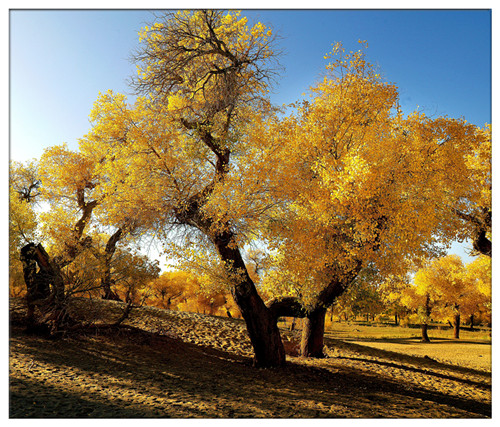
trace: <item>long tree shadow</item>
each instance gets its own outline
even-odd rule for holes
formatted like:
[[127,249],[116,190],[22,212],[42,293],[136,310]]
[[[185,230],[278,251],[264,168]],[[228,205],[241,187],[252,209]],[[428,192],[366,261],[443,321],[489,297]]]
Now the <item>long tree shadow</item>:
[[[445,370],[468,375],[475,375],[487,379],[491,379],[491,373],[471,368],[459,366],[442,362],[426,357],[416,356],[404,354],[398,352],[376,348],[333,338],[325,338],[325,343],[335,348],[343,348],[357,353],[362,356],[370,356],[375,355],[378,357],[401,362],[414,364],[424,368],[444,369]],[[372,361],[373,360],[366,360],[372,362]]]
[[[379,342],[386,343],[409,344],[413,344],[421,342],[421,338],[417,336],[401,338],[388,338],[380,337],[382,338],[368,337],[344,338],[342,339],[348,341],[367,342]],[[431,337],[431,343],[461,344],[486,345],[491,345],[491,342],[486,340],[482,341],[476,340],[471,341],[469,340],[461,340],[445,338],[435,337]]]
[[[77,371],[81,377],[75,380],[77,385],[88,377],[103,379],[112,385],[116,382],[122,387],[131,387],[151,397],[153,402],[171,395],[186,407],[175,414],[180,417],[196,416],[213,417],[262,416],[277,417],[404,417],[407,405],[416,405],[415,399],[446,406],[451,414],[453,408],[481,417],[491,417],[491,406],[471,399],[453,396],[347,368],[334,373],[327,369],[291,363],[281,369],[258,369],[251,367],[249,359],[220,350],[198,346],[148,332],[130,329],[118,333],[114,331],[102,331],[100,336],[84,336],[53,342],[37,338],[28,339],[17,331],[12,336],[13,344],[18,345],[36,362]],[[115,412],[117,417],[130,416],[130,408],[122,412],[115,407],[126,404],[125,399],[110,406],[106,403],[99,407],[100,397],[95,394],[91,413],[98,416]],[[137,404],[137,416],[165,416],[165,411],[157,413]],[[75,396],[84,413],[89,397],[73,392],[72,400]],[[23,396],[18,387],[12,405],[23,405]],[[331,409],[333,404],[346,409],[337,413]],[[68,416],[65,412],[56,412],[53,416]],[[315,405],[306,405],[306,401],[312,401]]]

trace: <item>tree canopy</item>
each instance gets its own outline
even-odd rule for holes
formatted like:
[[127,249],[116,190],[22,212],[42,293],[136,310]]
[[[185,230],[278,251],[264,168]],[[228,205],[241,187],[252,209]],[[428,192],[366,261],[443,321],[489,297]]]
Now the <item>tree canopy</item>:
[[[269,366],[283,365],[285,357],[276,321],[282,315],[306,317],[321,336],[325,311],[367,267],[382,277],[401,276],[424,260],[441,254],[453,240],[471,238],[477,250],[491,256],[488,244],[491,235],[491,133],[489,127],[482,129],[461,119],[427,116],[420,112],[402,112],[397,85],[385,81],[375,67],[367,61],[364,41],[358,51],[348,52],[338,42],[324,58],[328,61],[323,78],[311,88],[310,97],[284,109],[270,104],[269,88],[279,67],[276,39],[271,29],[259,22],[252,25],[237,11],[196,10],[169,13],[141,30],[139,46],[134,55],[138,72],[133,84],[138,96],[131,106],[124,95],[111,91],[100,93],[90,114],[92,129],[81,139],[76,153],[61,145],[48,149],[41,160],[42,192],[51,204],[51,214],[43,219],[49,236],[58,245],[54,252],[71,262],[83,247],[91,247],[91,220],[108,231],[108,245],[102,255],[109,273],[118,238],[127,233],[152,232],[170,248],[170,255],[208,268],[226,284],[246,322],[258,365]],[[258,272],[257,264],[244,256],[251,244],[264,250],[265,271]],[[322,337],[315,352],[321,353]],[[266,305],[264,295],[273,297]]]

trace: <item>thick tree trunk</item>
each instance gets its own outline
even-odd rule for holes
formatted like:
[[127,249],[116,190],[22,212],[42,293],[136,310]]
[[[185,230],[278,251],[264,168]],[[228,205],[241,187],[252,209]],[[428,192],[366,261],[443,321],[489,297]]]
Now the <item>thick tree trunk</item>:
[[50,296],[50,288],[46,277],[40,273],[37,273],[37,266],[35,248],[35,244],[31,243],[22,248],[20,252],[20,257],[23,267],[23,273],[27,291],[26,293],[27,309],[27,317],[28,329],[33,328],[35,321],[35,307],[40,304]]
[[235,284],[232,288],[232,294],[246,323],[247,329],[254,351],[254,365],[261,367],[275,367],[284,366],[286,361],[284,348],[277,324],[278,317],[266,306],[258,294],[254,284],[249,275],[240,252],[234,242],[234,237],[230,231],[225,231],[214,236],[213,241],[221,258],[225,263],[227,273]]
[[[27,288],[27,298],[28,312],[27,316],[28,328],[34,326],[35,322],[35,308],[38,307],[41,313],[41,323],[49,326],[51,333],[56,332],[63,321],[70,320],[66,310],[65,297],[65,287],[64,282],[60,268],[57,263],[51,260],[49,256],[41,244],[37,245],[30,243],[21,249],[21,254],[20,258],[22,262],[24,277]],[[38,265],[38,273],[36,270]]]
[[301,343],[300,352],[301,356],[308,357],[314,357],[319,358],[324,357],[323,349],[324,345],[324,335],[325,323],[326,309],[318,309],[304,317],[303,322]]
[[460,315],[458,312],[454,317],[453,328],[454,326],[454,337],[455,339],[459,339],[460,335]]
[[473,247],[477,252],[490,257],[492,256],[492,242],[486,235],[491,234],[492,216],[491,208],[485,207],[472,214],[468,214],[453,208],[454,213],[467,222],[473,225],[475,229],[471,237]]
[[103,278],[102,286],[104,293],[102,296],[102,299],[108,300],[121,301],[121,299],[111,288],[111,280],[110,280],[105,277],[106,278]]
[[394,314],[394,323],[396,327],[399,323],[398,318],[398,314],[396,311]]
[[329,285],[322,290],[317,297],[315,302],[308,308],[305,316],[306,318],[302,332],[301,347],[301,355],[309,357],[323,357],[323,341],[325,322],[326,309],[331,306],[337,298],[345,292],[353,281],[357,276],[362,267],[361,261],[356,264],[348,274],[341,277],[333,277]]
[[254,365],[260,367],[277,367],[284,366],[286,361],[285,356],[285,352],[277,324],[277,319],[273,317],[258,295],[256,294],[243,303],[238,305],[245,321],[250,338],[254,351]]
[[430,342],[430,340],[428,334],[428,324],[426,323],[422,323],[421,328],[421,333],[422,339],[421,337],[422,342],[426,342],[426,343]]

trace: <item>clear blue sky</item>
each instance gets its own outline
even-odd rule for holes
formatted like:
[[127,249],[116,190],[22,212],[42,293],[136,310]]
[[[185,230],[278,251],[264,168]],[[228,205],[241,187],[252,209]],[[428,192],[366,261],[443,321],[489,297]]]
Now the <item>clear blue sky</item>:
[[[463,117],[470,122],[481,126],[491,121],[491,10],[248,10],[242,12],[251,20],[256,19],[271,25],[281,36],[280,47],[286,52],[281,61],[285,70],[272,96],[276,103],[288,103],[299,99],[322,73],[326,62],[323,57],[335,42],[341,41],[347,49],[357,49],[359,39],[368,40],[368,59],[379,66],[386,79],[399,87],[403,109],[408,112],[418,107],[430,115],[447,115],[451,117]],[[99,91],[130,92],[126,79],[135,74],[135,67],[128,59],[138,42],[137,32],[144,24],[154,21],[152,12],[133,10],[63,10],[10,10],[10,159],[23,161],[40,156],[46,147],[66,142],[72,148],[77,148],[77,140],[89,130],[88,116]]]

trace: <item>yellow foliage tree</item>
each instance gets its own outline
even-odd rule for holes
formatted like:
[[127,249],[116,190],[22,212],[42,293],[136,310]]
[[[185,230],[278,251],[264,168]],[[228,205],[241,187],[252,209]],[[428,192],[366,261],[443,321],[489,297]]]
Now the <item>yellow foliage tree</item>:
[[33,207],[33,202],[38,191],[39,182],[33,173],[33,164],[25,166],[19,163],[12,163],[10,169],[9,196],[9,296],[21,296],[25,294],[22,264],[19,257],[20,251],[22,247],[32,241],[36,240],[38,223],[37,217]]
[[[366,61],[364,51],[347,52],[337,43],[329,57],[335,58],[328,66],[324,79],[312,88],[311,99],[297,105],[296,112],[268,125],[265,137],[258,141],[268,146],[279,160],[272,162],[275,169],[270,176],[279,184],[273,197],[283,200],[282,216],[279,221],[270,221],[269,238],[273,243],[278,274],[273,285],[281,295],[288,293],[287,301],[279,297],[274,302],[284,311],[285,302],[300,310],[289,310],[290,314],[306,317],[302,346],[304,355],[322,355],[325,309],[342,293],[365,266],[372,265],[383,275],[405,274],[420,259],[440,255],[444,246],[465,233],[452,211],[465,197],[477,204],[485,202],[470,189],[477,186],[477,176],[469,160],[491,143],[486,132],[462,120],[443,117],[430,118],[417,111],[407,116],[400,110],[396,85],[384,82],[371,64]],[[285,271],[285,280],[280,279]]]
[[[365,266],[374,265],[381,274],[403,274],[415,260],[439,254],[437,245],[466,234],[455,211],[464,198],[479,206],[489,205],[471,185],[478,180],[489,141],[487,132],[460,120],[441,117],[431,119],[418,112],[406,116],[399,107],[397,87],[382,80],[362,51],[346,53],[341,45],[335,45],[323,80],[313,87],[311,99],[298,104],[293,112],[284,116],[270,105],[267,94],[275,60],[272,31],[260,23],[251,26],[238,12],[198,11],[170,13],[141,32],[141,44],[136,55],[138,74],[135,86],[140,95],[131,107],[123,95],[110,92],[100,95],[91,114],[92,130],[80,144],[83,155],[91,158],[103,178],[94,190],[109,201],[109,216],[116,223],[135,217],[145,227],[160,230],[166,241],[175,229],[185,231],[180,256],[213,264],[229,286],[247,326],[257,365],[281,366],[286,358],[276,321],[281,315],[306,317],[302,349],[304,355],[322,354],[325,309],[345,290]],[[276,296],[265,305],[241,251],[253,239],[263,240],[270,251],[269,271],[262,283]],[[474,170],[476,160],[482,165]]]
[[140,216],[143,223],[152,226],[162,224],[163,232],[171,230],[171,225],[198,230],[199,238],[209,240],[221,261],[226,275],[232,284],[231,291],[246,322],[255,351],[255,363],[265,366],[278,366],[285,363],[285,354],[274,314],[266,307],[249,274],[239,248],[244,236],[230,220],[230,216],[223,206],[215,210],[209,209],[211,197],[216,193],[225,194],[226,182],[234,167],[246,152],[244,135],[248,133],[253,122],[269,112],[268,83],[273,74],[272,63],[274,56],[271,46],[273,37],[269,28],[259,23],[251,26],[236,12],[204,11],[170,13],[161,21],[141,32],[142,45],[136,56],[138,67],[137,89],[145,95],[138,98],[133,107],[126,106],[125,96],[108,93],[100,96],[91,115],[94,126],[81,145],[81,149],[99,162],[99,168],[106,177],[99,187],[100,194],[113,194],[115,219]]
[[[426,298],[426,316],[430,316],[429,299],[433,300],[436,317],[441,316],[445,319],[452,317],[454,329],[454,338],[458,339],[462,314],[470,316],[486,308],[487,298],[481,291],[480,283],[487,279],[487,268],[482,268],[483,275],[477,276],[478,261],[474,262],[469,270],[468,266],[464,266],[461,259],[456,255],[449,255],[434,260],[421,269],[417,271],[414,279],[416,295]],[[417,298],[415,304],[420,305]],[[482,259],[479,264],[482,264]]]
[[149,304],[162,308],[201,313],[211,315],[215,315],[231,317],[239,317],[237,309],[233,302],[230,294],[221,289],[217,291],[213,287],[209,288],[203,286],[198,278],[188,273],[180,271],[173,271],[169,272],[165,272],[158,278],[149,283],[149,296],[148,300]]

